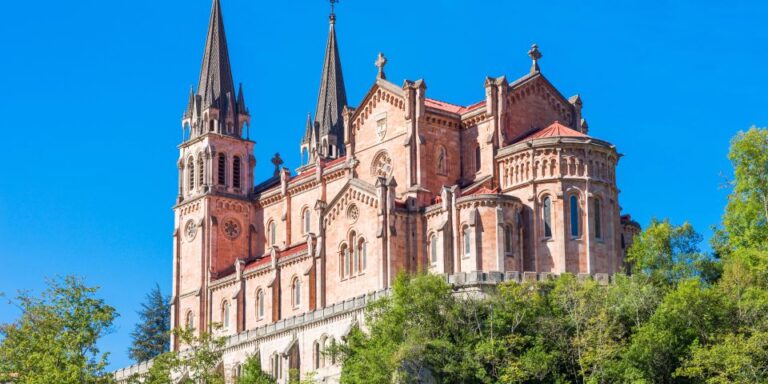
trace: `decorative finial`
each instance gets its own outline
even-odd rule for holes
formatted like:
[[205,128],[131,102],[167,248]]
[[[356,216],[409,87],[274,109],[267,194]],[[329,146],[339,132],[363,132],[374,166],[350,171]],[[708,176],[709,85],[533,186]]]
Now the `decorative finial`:
[[275,154],[271,161],[274,166],[275,164],[275,169],[274,174],[275,176],[279,175],[281,166],[284,162],[281,158],[279,153],[275,153]]
[[378,73],[377,78],[380,79],[386,79],[386,74],[385,76],[384,68],[387,63],[387,60],[383,53],[379,52],[377,59],[375,63],[378,69]]
[[335,13],[335,4],[339,2],[339,0],[329,0],[330,2],[330,22],[331,24],[335,24],[335,18],[336,20]]
[[529,57],[532,59],[532,64],[530,72],[533,73],[539,72],[540,70],[538,63],[538,60],[543,56],[541,52],[539,50],[537,44],[533,44],[531,48],[528,52]]

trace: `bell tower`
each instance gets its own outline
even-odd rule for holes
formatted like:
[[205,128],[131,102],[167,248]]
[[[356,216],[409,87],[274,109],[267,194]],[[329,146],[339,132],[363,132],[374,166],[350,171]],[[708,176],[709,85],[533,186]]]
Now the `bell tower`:
[[[235,89],[228,51],[220,0],[213,0],[207,37],[197,89],[191,89],[186,109],[182,118],[183,140],[179,147],[180,155],[178,161],[179,185],[175,215],[172,319],[173,327],[188,327],[198,330],[210,330],[213,321],[209,318],[215,304],[211,302],[209,282],[222,272],[234,266],[236,262],[249,256],[239,250],[249,250],[251,224],[249,197],[253,184],[253,170],[255,166],[254,143],[248,138],[250,117],[245,101],[242,85]],[[180,347],[175,339],[172,343],[175,350]]]

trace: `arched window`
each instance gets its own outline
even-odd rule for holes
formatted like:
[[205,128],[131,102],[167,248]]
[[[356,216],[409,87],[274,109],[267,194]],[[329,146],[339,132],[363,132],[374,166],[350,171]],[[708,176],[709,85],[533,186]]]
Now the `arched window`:
[[464,226],[462,230],[462,237],[464,256],[468,258],[471,254],[471,250],[470,231],[468,226]]
[[542,206],[543,213],[544,231],[544,237],[548,238],[552,237],[552,213],[551,200],[548,196],[543,199]]
[[340,270],[342,278],[346,278],[349,274],[349,267],[350,257],[349,250],[346,244],[342,244],[340,252]]
[[504,250],[506,255],[511,255],[513,252],[513,232],[512,225],[508,224],[507,223],[504,227]]
[[480,171],[481,167],[481,150],[479,144],[475,149],[475,171],[478,172]]
[[600,199],[594,199],[594,217],[595,223],[594,221],[595,237],[598,239],[602,239],[601,222],[602,218],[601,217],[601,203]]
[[357,239],[357,253],[358,257],[357,270],[358,273],[364,271],[366,267],[367,260],[367,249],[365,240],[362,238]]
[[310,212],[309,208],[305,208],[302,215],[303,231],[304,234],[309,234],[310,232],[310,225],[311,221]]
[[218,156],[218,168],[217,173],[218,185],[222,186],[226,185],[226,155],[222,153],[221,152]]
[[622,251],[623,250],[626,248],[625,238],[623,233],[622,233],[620,238]]
[[222,325],[223,329],[228,329],[229,325],[230,311],[230,307],[229,302],[225,300],[222,304],[222,310],[221,317]]
[[432,264],[436,264],[437,262],[438,253],[437,236],[433,233],[430,237],[429,243],[430,249],[430,259]]
[[576,195],[572,195],[570,198],[570,217],[571,237],[578,237],[580,232],[579,231],[579,212],[578,199]]
[[282,376],[281,364],[279,355],[277,353],[273,353],[270,358],[271,371],[271,375],[276,379],[280,379]]
[[210,120],[209,125],[209,131],[212,132],[214,131],[214,120]]
[[204,184],[204,160],[202,155],[199,155],[198,159],[197,170],[197,175],[198,179],[197,184],[199,186],[203,186]]
[[441,175],[445,175],[447,172],[447,153],[445,148],[441,146],[438,148],[437,155],[436,163],[437,167],[437,173]]
[[257,304],[256,302],[257,309],[256,314],[257,312],[257,319],[261,320],[262,319],[264,318],[265,312],[265,293],[263,290],[259,289],[257,293],[256,298]]
[[195,317],[194,312],[190,310],[190,311],[187,312],[186,317],[186,328],[189,330],[194,330],[195,326]]
[[292,296],[293,306],[296,308],[300,306],[301,304],[301,281],[299,277],[294,277],[292,283],[291,287],[292,291]]
[[268,226],[269,230],[269,236],[270,246],[275,246],[277,242],[277,226],[275,222],[276,221],[271,221]]
[[322,366],[320,366],[321,352],[320,345],[319,341],[315,341],[313,345],[313,363],[314,369],[318,369]]
[[353,274],[357,272],[359,264],[359,250],[357,246],[356,239],[356,234],[353,230],[349,236],[349,243],[351,247],[351,258],[350,273]]
[[188,183],[189,191],[190,193],[194,191],[195,187],[195,166],[194,161],[192,157],[190,157],[188,161]]
[[242,377],[242,370],[241,365],[237,364],[234,364],[236,365],[232,368],[232,372],[233,378],[238,379],[241,377]]
[[235,156],[233,160],[233,169],[232,173],[233,187],[237,189],[241,188],[241,160],[239,156]]

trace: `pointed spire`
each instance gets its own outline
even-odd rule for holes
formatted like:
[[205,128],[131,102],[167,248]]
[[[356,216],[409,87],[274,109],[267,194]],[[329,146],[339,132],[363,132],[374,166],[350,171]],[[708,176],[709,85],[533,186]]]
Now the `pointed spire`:
[[202,109],[212,106],[220,108],[226,101],[227,94],[235,94],[233,79],[231,69],[222,13],[221,9],[220,0],[213,0],[207,39],[198,86],[198,93],[202,98]]
[[[337,143],[329,143],[340,149],[343,148],[343,125],[342,112],[343,108],[347,103],[346,94],[338,48],[335,30],[335,23],[336,17],[332,10],[330,17],[330,22],[329,33],[321,78],[321,83],[315,115],[315,121],[320,125],[319,132],[320,136],[336,135]],[[336,1],[331,1],[332,6]]]
[[195,104],[195,100],[196,96],[195,95],[193,86],[190,86],[190,91],[189,96],[188,105],[183,117],[186,118],[190,118],[193,116],[194,112]]
[[243,85],[241,82],[239,85],[239,87],[237,99],[237,107],[239,112],[244,114],[248,114],[248,113],[244,98]]
[[305,134],[302,139],[302,144],[306,144],[310,143],[312,136],[312,126],[313,126],[311,118],[311,113],[307,112],[307,119],[306,123]]

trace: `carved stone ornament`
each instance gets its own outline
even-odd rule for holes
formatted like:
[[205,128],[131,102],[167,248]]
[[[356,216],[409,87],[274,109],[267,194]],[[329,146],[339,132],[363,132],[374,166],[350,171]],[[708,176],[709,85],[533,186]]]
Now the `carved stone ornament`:
[[221,227],[224,235],[230,239],[234,240],[240,235],[242,231],[239,222],[232,218],[226,218],[222,226]]
[[371,172],[374,176],[381,177],[389,177],[391,174],[393,166],[391,157],[386,152],[382,152],[377,154],[372,163]]
[[353,204],[348,208],[347,213],[347,217],[352,223],[356,222],[359,217],[359,211],[358,207],[354,204]]
[[185,225],[184,230],[184,232],[188,241],[192,241],[196,236],[197,232],[197,225],[194,220],[188,220]]

